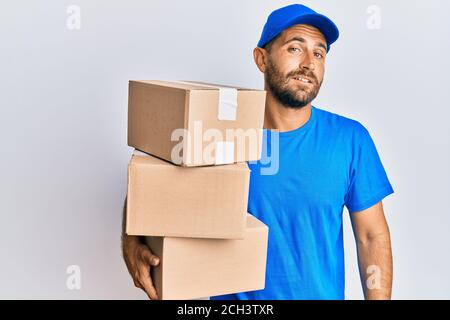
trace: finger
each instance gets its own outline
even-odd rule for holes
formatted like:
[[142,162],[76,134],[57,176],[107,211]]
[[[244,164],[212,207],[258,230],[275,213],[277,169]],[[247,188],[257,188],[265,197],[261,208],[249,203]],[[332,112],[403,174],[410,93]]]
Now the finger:
[[141,285],[138,280],[135,280],[134,283],[135,287],[140,289],[144,290],[142,286]]
[[144,250],[142,254],[142,258],[149,264],[153,266],[158,266],[160,262],[160,260],[158,256],[152,254],[149,250]]
[[137,271],[133,273],[133,277],[132,277],[134,285],[135,285],[135,287],[139,288],[143,290],[144,290],[139,280],[140,280],[140,275],[139,271]]
[[150,275],[150,271],[148,266],[142,266],[140,269],[139,283],[140,283],[143,289],[151,300],[158,300],[159,298]]

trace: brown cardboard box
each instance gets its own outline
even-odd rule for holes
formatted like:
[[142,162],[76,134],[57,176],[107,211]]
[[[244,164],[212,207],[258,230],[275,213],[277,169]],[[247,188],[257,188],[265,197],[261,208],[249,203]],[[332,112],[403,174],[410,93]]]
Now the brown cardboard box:
[[135,151],[128,167],[128,185],[126,231],[128,235],[166,236],[203,238],[242,239],[245,228],[245,219],[247,208],[249,181],[250,172],[246,163],[216,166],[184,168],[152,156]]
[[154,254],[160,257],[160,265],[152,269],[152,276],[159,298],[166,300],[193,299],[224,294],[251,291],[264,289],[268,238],[268,227],[251,215],[247,215],[245,235],[243,240],[200,239],[161,237],[146,237],[146,241]]
[[152,81],[129,81],[128,131],[128,145],[181,166],[195,166],[214,165],[257,160],[261,159],[262,139],[266,91],[221,86],[221,88],[213,87],[209,84],[185,82]]

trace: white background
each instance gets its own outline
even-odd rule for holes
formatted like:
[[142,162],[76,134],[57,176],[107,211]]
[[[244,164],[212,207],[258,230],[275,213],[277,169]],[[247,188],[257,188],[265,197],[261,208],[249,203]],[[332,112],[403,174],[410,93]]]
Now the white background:
[[[252,51],[258,40],[268,12],[290,2],[269,0],[175,1],[19,1],[4,2],[0,11],[1,167],[0,298],[115,299],[146,299],[145,295],[134,287],[121,257],[120,238],[123,200],[126,192],[127,164],[132,150],[126,144],[127,106],[127,84],[129,79],[185,79],[261,88],[264,80],[253,62]],[[361,121],[369,129],[396,192],[385,200],[385,209],[392,234],[395,267],[393,299],[450,298],[450,218],[449,213],[450,157],[449,95],[450,1],[398,1],[335,0],[331,1],[304,1],[311,7],[330,16],[340,27],[341,37],[328,55],[325,81],[315,106]],[[347,298],[362,299],[362,293],[357,270],[355,247],[347,212],[344,212],[347,280]],[[69,290],[66,285],[68,265],[81,267],[81,290]],[[367,7],[377,5],[381,10],[381,30],[367,28]],[[69,30],[67,8],[73,4],[81,8],[81,29]]]

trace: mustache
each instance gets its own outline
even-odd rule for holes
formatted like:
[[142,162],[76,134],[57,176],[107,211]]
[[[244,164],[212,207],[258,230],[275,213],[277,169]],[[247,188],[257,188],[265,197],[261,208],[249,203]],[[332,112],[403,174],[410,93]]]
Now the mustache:
[[[287,78],[296,77],[301,77],[301,76],[309,78],[312,81],[317,84],[318,82],[317,78],[316,77],[312,71],[304,72],[306,71],[294,71],[296,72],[292,72],[288,73]],[[289,80],[288,78],[287,81]]]

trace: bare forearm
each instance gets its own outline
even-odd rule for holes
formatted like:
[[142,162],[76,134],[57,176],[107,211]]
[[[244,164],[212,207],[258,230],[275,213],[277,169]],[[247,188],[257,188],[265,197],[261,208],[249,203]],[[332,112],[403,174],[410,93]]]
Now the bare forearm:
[[361,281],[365,299],[369,300],[386,299],[391,299],[393,271],[392,254],[390,236],[388,232],[380,234],[363,242],[357,242],[358,254],[358,259]]

